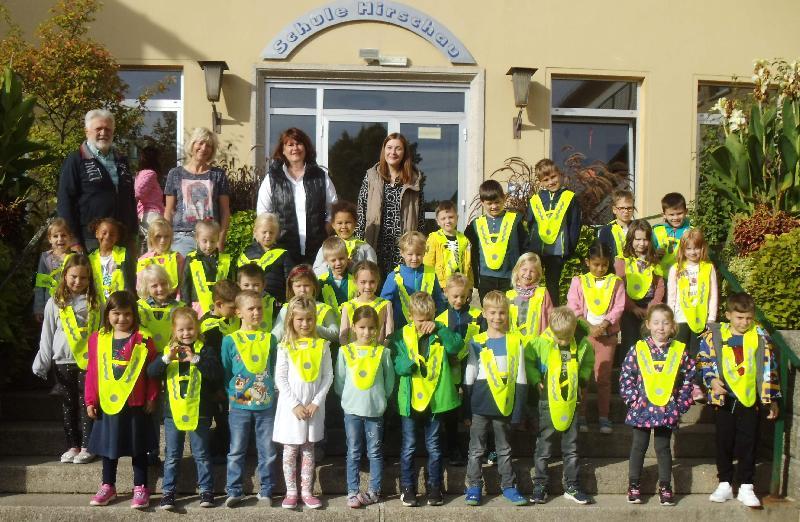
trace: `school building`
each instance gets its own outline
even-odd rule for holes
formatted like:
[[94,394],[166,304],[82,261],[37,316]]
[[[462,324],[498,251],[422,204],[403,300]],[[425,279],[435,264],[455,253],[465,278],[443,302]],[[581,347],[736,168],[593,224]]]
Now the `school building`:
[[[262,165],[282,129],[297,125],[315,140],[319,164],[329,168],[341,197],[354,200],[365,169],[377,160],[380,143],[387,132],[403,132],[414,146],[420,169],[426,173],[426,201],[454,198],[465,212],[482,182],[509,157],[519,156],[531,165],[545,156],[578,173],[593,165],[630,176],[640,217],[660,212],[659,198],[668,191],[680,191],[692,199],[696,191],[699,126],[718,122],[707,112],[717,98],[748,90],[732,83],[749,81],[754,58],[800,58],[800,40],[797,36],[800,5],[796,0],[775,0],[763,3],[740,0],[677,0],[668,2],[561,0],[404,0],[297,0],[289,3],[264,0],[115,0],[105,2],[89,35],[105,44],[123,67],[131,98],[160,79],[174,78],[169,87],[149,100],[145,134],[157,130],[180,157],[182,142],[193,127],[217,124],[223,151],[241,163]],[[29,30],[46,16],[50,1],[9,0],[12,15]],[[219,101],[209,102],[223,67]]]

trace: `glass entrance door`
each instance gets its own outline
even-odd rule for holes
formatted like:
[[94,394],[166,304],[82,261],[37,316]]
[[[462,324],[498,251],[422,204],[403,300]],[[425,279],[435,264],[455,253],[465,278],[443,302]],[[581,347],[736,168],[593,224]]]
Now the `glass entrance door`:
[[388,132],[388,121],[338,120],[327,120],[323,134],[323,140],[326,144],[327,158],[327,165],[331,179],[334,184],[339,198],[356,203],[360,187],[366,171],[378,161],[382,143]]

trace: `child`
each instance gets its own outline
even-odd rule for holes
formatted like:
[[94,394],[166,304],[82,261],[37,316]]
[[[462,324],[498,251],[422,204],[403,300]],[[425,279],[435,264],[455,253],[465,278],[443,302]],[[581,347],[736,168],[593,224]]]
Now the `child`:
[[[715,322],[718,308],[718,288],[715,268],[708,258],[708,248],[701,229],[688,229],[678,245],[676,262],[669,270],[667,289],[667,303],[674,312],[678,328],[677,339],[686,344],[693,359],[698,354],[701,334],[706,330],[708,324]],[[700,379],[697,375],[693,395],[693,401],[701,403],[705,402],[705,395],[699,385]]]
[[91,335],[88,342],[88,362],[85,387],[85,401],[88,416],[94,420],[88,451],[102,457],[102,484],[89,503],[93,506],[105,506],[116,497],[116,479],[119,457],[130,455],[133,469],[133,495],[130,506],[135,509],[145,509],[149,506],[148,473],[148,452],[158,449],[158,435],[151,415],[155,409],[159,390],[159,381],[147,377],[145,367],[157,357],[154,341],[140,330],[135,296],[128,291],[116,291],[109,296],[104,310],[101,330]]
[[661,274],[668,274],[671,267],[675,262],[678,247],[684,235],[691,227],[687,215],[687,207],[685,198],[682,194],[674,192],[665,195],[661,201],[664,223],[655,225],[653,229],[653,240],[655,248],[661,255]]
[[380,277],[379,268],[375,262],[367,260],[358,263],[355,267],[353,273],[357,293],[356,297],[342,305],[339,341],[343,345],[355,340],[355,335],[351,329],[355,309],[366,304],[375,310],[379,318],[379,328],[376,341],[380,344],[385,344],[387,338],[394,330],[394,322],[391,302],[375,295]]
[[172,330],[172,322],[171,315],[173,310],[185,304],[174,299],[171,289],[171,282],[166,271],[162,265],[152,264],[142,270],[139,274],[138,280],[139,284],[138,291],[140,298],[137,303],[141,326],[152,338],[158,353],[162,353],[169,342]]
[[98,242],[98,248],[91,252],[88,256],[92,269],[95,287],[102,306],[110,293],[133,288],[131,264],[126,247],[118,245],[123,234],[124,225],[112,218],[100,218],[89,223],[89,229],[95,236]]
[[139,257],[136,270],[137,274],[137,281],[136,288],[138,289],[140,284],[139,280],[141,273],[146,267],[154,264],[162,266],[166,271],[169,281],[170,294],[177,296],[179,290],[180,278],[183,273],[184,257],[179,253],[171,250],[173,235],[172,225],[166,219],[157,218],[149,224],[147,241],[148,251]]
[[598,235],[598,239],[609,246],[610,250],[614,253],[615,258],[622,257],[626,242],[627,233],[632,220],[635,209],[633,193],[626,189],[622,190],[618,189],[613,192],[611,196],[612,202],[612,212],[616,219],[600,228]]
[[[332,204],[331,211],[333,218],[331,224],[336,236],[345,242],[351,270],[362,261],[370,261],[377,264],[377,256],[374,249],[367,242],[356,238],[354,234],[357,222],[357,208],[352,202],[344,200],[338,200]],[[314,273],[320,276],[329,269],[321,248],[313,264]]]
[[[346,472],[348,494],[347,503],[350,508],[357,508],[378,502],[382,486],[384,415],[388,401],[394,387],[395,378],[390,352],[377,342],[380,322],[377,312],[367,305],[356,308],[353,315],[353,328],[356,338],[354,343],[344,345],[340,348],[337,358],[334,385],[335,392],[341,397],[348,451]],[[359,465],[363,452],[366,437],[366,453],[370,463],[370,482],[366,492],[360,493]]]
[[425,256],[422,262],[426,265],[434,267],[440,286],[444,287],[450,275],[457,273],[462,273],[468,278],[470,286],[474,285],[473,280],[470,242],[465,235],[457,230],[458,220],[458,215],[455,203],[450,200],[440,201],[436,209],[436,221],[440,228],[429,235],[427,239]]
[[441,288],[438,282],[433,268],[423,265],[426,240],[422,233],[415,231],[403,233],[398,242],[400,253],[404,263],[396,267],[391,275],[388,275],[381,291],[381,297],[392,302],[394,324],[396,329],[401,328],[411,322],[411,314],[409,306],[409,296],[416,292],[428,293],[433,297],[437,312],[444,311],[446,304]]
[[[611,372],[620,320],[625,304],[625,291],[620,278],[607,272],[613,257],[608,246],[596,240],[589,250],[586,262],[589,272],[580,276],[573,277],[568,294],[568,305],[577,315],[588,323],[589,341],[594,349],[594,374],[597,387],[597,396],[600,432],[606,434],[613,433],[612,424],[609,419],[609,411],[611,388]],[[586,403],[582,401],[578,425],[579,432],[589,431],[586,421]]]
[[216,352],[212,349],[204,349],[203,342],[199,340],[199,323],[196,312],[192,309],[184,306],[174,310],[172,317],[172,336],[161,357],[156,357],[147,370],[148,377],[165,382],[166,393],[164,404],[165,459],[163,469],[163,481],[160,508],[166,510],[175,510],[175,496],[180,463],[183,455],[185,435],[189,434],[191,451],[196,466],[198,487],[200,494],[200,507],[214,507],[213,478],[211,463],[209,435],[211,420],[216,404],[215,390],[220,376],[220,367]]
[[595,362],[592,345],[583,333],[576,335],[577,317],[568,306],[553,308],[548,319],[549,327],[526,347],[526,368],[528,383],[539,391],[539,418],[535,457],[531,503],[542,504],[546,502],[548,490],[548,477],[547,468],[554,436],[560,436],[563,468],[564,497],[580,504],[593,503],[593,498],[581,491],[578,480],[577,430],[575,415],[576,404],[585,394],[581,392],[589,382]]
[[262,296],[263,319],[259,326],[259,330],[269,333],[273,329],[280,305],[274,296],[269,293],[264,291],[265,281],[264,271],[256,263],[252,263],[241,266],[237,272],[237,282],[241,290],[252,290]]
[[229,404],[230,451],[227,459],[226,507],[234,507],[243,500],[243,477],[247,450],[251,432],[255,431],[255,443],[258,455],[257,471],[259,475],[260,489],[257,498],[271,504],[274,482],[272,475],[276,454],[272,440],[275,421],[275,374],[277,355],[276,339],[270,334],[259,330],[263,312],[261,296],[256,292],[244,289],[236,297],[236,313],[241,321],[241,329],[223,337],[221,356],[224,382],[226,387]]
[[546,288],[540,285],[542,274],[542,268],[539,256],[531,251],[519,257],[512,271],[512,280],[513,288],[505,293],[510,303],[509,315],[510,329],[521,333],[527,340],[540,334],[547,326],[547,318],[553,307],[549,293]]
[[452,380],[449,358],[458,354],[463,346],[461,337],[434,321],[436,310],[433,298],[425,292],[417,292],[410,296],[409,309],[412,321],[391,335],[388,345],[394,357],[395,374],[399,376],[398,409],[401,416],[402,438],[400,457],[400,471],[401,503],[408,508],[418,506],[416,489],[417,477],[414,461],[417,428],[423,427],[428,458],[427,504],[431,506],[442,505],[443,500],[441,488],[443,479],[442,458],[440,444],[440,414],[459,407],[460,399]]
[[240,268],[247,264],[256,263],[264,273],[264,284],[266,292],[276,298],[281,305],[287,301],[285,293],[285,283],[287,276],[292,268],[292,261],[286,250],[281,248],[272,248],[280,236],[280,229],[279,220],[276,214],[264,213],[257,216],[254,223],[253,235],[254,241],[240,256],[236,265]]
[[337,237],[332,237],[325,240],[320,249],[329,268],[317,278],[320,284],[322,301],[330,306],[338,316],[342,305],[356,296],[356,287],[353,275],[348,271],[349,265],[349,259],[347,249],[344,241]]
[[90,437],[92,423],[88,417],[84,401],[84,388],[88,361],[87,338],[100,327],[100,308],[91,276],[89,260],[81,254],[71,254],[67,258],[56,290],[45,306],[40,345],[33,364],[33,373],[42,379],[47,379],[47,375],[54,362],[56,380],[64,391],[62,398],[63,422],[68,448],[60,459],[62,463],[84,464],[92,461],[95,457],[87,449]]
[[300,470],[301,480],[300,497],[307,508],[316,509],[322,506],[321,500],[313,495],[313,486],[315,471],[315,461],[314,444],[324,438],[325,410],[325,399],[333,380],[333,374],[329,343],[317,336],[317,305],[311,296],[295,296],[287,304],[286,326],[284,338],[279,347],[276,366],[276,381],[279,394],[276,416],[276,426],[272,439],[276,442],[283,444],[283,468],[286,487],[286,496],[282,503],[282,508],[293,509],[298,505],[297,466],[298,455],[302,453]]
[[649,336],[635,343],[629,350],[621,367],[620,384],[620,394],[628,408],[625,423],[633,427],[633,434],[629,465],[628,503],[641,504],[640,478],[652,431],[654,439],[658,465],[658,491],[661,505],[670,506],[675,505],[671,483],[672,461],[670,442],[673,431],[678,428],[680,416],[688,411],[693,402],[691,398],[692,384],[695,372],[695,362],[687,353],[685,344],[672,339],[675,333],[675,324],[672,310],[664,304],[658,303],[648,309],[645,323]]
[[622,255],[617,257],[615,261],[615,272],[623,281],[626,293],[625,300],[625,309],[621,318],[621,346],[630,348],[640,337],[641,327],[649,306],[664,302],[665,286],[660,270],[659,261],[652,242],[652,230],[650,224],[645,220],[635,220],[629,226]]
[[47,228],[47,235],[50,249],[41,253],[39,260],[37,272],[35,279],[33,314],[39,324],[43,321],[45,307],[47,302],[54,294],[60,280],[66,257],[69,253],[69,247],[74,241],[66,221],[62,218],[53,218]]
[[[320,292],[319,283],[313,272],[312,267],[306,263],[294,267],[290,272],[286,282],[286,295],[289,300],[295,297],[302,296],[314,300]],[[316,329],[318,336],[332,343],[337,343],[339,336],[339,329],[338,314],[327,304],[316,301]],[[278,339],[285,338],[286,320],[288,312],[287,304],[282,306],[271,332]]]
[[465,231],[465,237],[470,242],[471,250],[470,256],[473,278],[481,299],[491,290],[505,291],[511,288],[511,270],[515,261],[526,249],[526,239],[521,217],[515,212],[505,210],[506,197],[500,184],[495,180],[486,180],[479,186],[479,194],[483,215],[472,221]]
[[[779,413],[779,400],[781,395],[777,356],[771,341],[766,332],[754,323],[755,303],[749,294],[738,292],[728,296],[725,315],[729,322],[711,325],[710,330],[701,340],[697,364],[708,392],[708,401],[715,412],[716,440],[716,463],[720,484],[710,496],[711,502],[723,502],[733,498],[732,484],[734,478],[740,484],[737,499],[747,507],[757,507],[761,505],[754,492],[753,483],[758,442],[759,409],[765,408],[767,420],[775,420]],[[737,461],[735,477],[733,463],[734,457]]]
[[481,460],[487,450],[487,438],[490,428],[494,435],[503,497],[518,506],[528,505],[527,499],[520,494],[516,487],[516,477],[511,464],[510,426],[521,423],[526,402],[527,386],[523,337],[518,332],[509,332],[508,312],[509,302],[501,291],[491,291],[483,299],[483,312],[487,325],[486,332],[475,335],[470,343],[464,383],[467,391],[471,413],[469,458],[467,472],[467,486],[465,501],[468,505],[480,505],[483,486]]
[[563,187],[564,175],[551,159],[541,159],[535,166],[535,174],[542,189],[530,199],[530,214],[527,219],[530,236],[529,250],[540,255],[545,275],[547,289],[555,306],[560,304],[559,282],[565,261],[574,254],[580,236],[581,224],[581,208],[573,192]]
[[210,311],[213,305],[212,291],[215,284],[219,281],[227,279],[231,273],[231,259],[230,254],[218,252],[217,248],[220,232],[220,225],[214,221],[198,221],[195,226],[195,239],[198,249],[188,254],[185,260],[182,282],[181,299],[193,307],[199,316],[202,316]]

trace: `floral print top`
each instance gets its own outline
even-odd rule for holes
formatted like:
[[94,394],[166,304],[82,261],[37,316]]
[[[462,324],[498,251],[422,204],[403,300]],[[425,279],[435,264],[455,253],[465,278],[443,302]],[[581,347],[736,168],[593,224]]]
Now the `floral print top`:
[[[668,427],[676,430],[681,415],[687,412],[693,402],[691,396],[693,379],[696,371],[694,359],[688,355],[688,351],[684,351],[671,397],[665,406],[657,406],[649,402],[645,393],[643,380],[638,364],[635,345],[628,352],[621,366],[620,385],[620,395],[628,408],[628,412],[625,419],[625,424],[635,427],[642,428]],[[654,361],[665,361],[669,344],[658,346],[651,336],[644,340],[650,348],[650,352]]]

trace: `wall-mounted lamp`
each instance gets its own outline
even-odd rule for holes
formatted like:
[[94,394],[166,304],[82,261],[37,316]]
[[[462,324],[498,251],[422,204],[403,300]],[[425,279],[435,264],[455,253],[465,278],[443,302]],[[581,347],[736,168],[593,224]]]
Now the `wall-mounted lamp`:
[[219,102],[223,77],[223,71],[230,69],[225,61],[198,61],[198,63],[204,71],[205,75],[205,82],[207,97],[208,101],[212,102],[212,128],[215,133],[221,133],[221,113],[216,111],[215,102]]
[[522,121],[522,116],[523,110],[528,106],[528,97],[530,82],[533,75],[539,69],[535,68],[511,67],[506,74],[512,76],[512,82],[515,102],[515,106],[519,108],[518,114],[513,120],[513,139],[521,139]]
[[404,67],[408,66],[408,58],[404,56],[399,56],[395,55],[391,56],[385,55],[381,55],[379,49],[369,48],[359,49],[359,57],[365,60],[368,65],[376,65],[387,66]]

